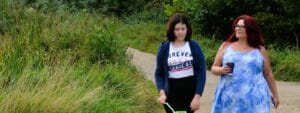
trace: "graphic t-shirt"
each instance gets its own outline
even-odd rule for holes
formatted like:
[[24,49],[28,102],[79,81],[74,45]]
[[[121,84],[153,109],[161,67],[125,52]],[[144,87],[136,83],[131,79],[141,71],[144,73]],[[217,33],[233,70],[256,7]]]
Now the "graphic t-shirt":
[[170,44],[170,47],[168,59],[169,74],[169,78],[182,78],[190,76],[193,76],[194,73],[192,63],[193,58],[191,52],[190,47],[188,42],[186,42],[184,46],[180,47],[172,47],[173,43]]

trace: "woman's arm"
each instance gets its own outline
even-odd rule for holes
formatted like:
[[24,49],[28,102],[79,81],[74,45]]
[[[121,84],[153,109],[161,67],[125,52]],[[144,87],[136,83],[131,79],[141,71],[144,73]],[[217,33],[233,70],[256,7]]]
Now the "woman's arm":
[[193,46],[191,47],[195,48],[194,53],[195,53],[193,57],[195,58],[194,71],[197,70],[196,75],[196,91],[194,96],[190,105],[192,111],[195,111],[199,109],[200,105],[200,99],[202,95],[203,91],[205,87],[206,77],[206,68],[205,57],[200,46],[201,45],[196,42],[192,44]]
[[158,99],[160,103],[164,104],[166,100],[167,97],[165,92],[164,89],[165,85],[164,87],[165,77],[164,70],[163,55],[163,47],[164,47],[162,43],[158,51],[156,59],[156,63],[155,76],[155,83],[157,87],[157,89],[159,93],[159,97]]
[[160,93],[161,90],[164,90],[164,73],[163,58],[163,46],[162,44],[158,51],[156,59],[156,63],[155,76],[155,81],[157,89]]
[[278,94],[277,89],[275,82],[275,80],[271,69],[270,62],[268,55],[264,47],[260,47],[260,50],[264,58],[264,71],[263,69],[264,76],[272,93],[272,96],[274,100],[275,108],[277,108],[279,104]]
[[195,54],[198,54],[193,58],[197,58],[195,63],[194,70],[197,70],[197,73],[195,73],[196,79],[196,94],[199,94],[201,96],[205,87],[206,77],[206,67],[205,58],[201,48],[200,49],[200,45],[196,42],[194,48],[195,46]]
[[211,68],[211,72],[216,75],[220,75],[223,74],[223,69],[221,65],[222,63],[223,49],[224,51],[225,46],[227,46],[226,42],[222,43],[222,44],[219,48],[214,60],[214,62]]

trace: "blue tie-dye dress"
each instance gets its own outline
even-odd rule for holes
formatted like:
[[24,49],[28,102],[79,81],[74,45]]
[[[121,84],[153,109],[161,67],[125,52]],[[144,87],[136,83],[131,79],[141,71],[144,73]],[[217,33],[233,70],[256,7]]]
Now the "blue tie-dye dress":
[[240,52],[232,49],[230,44],[224,51],[222,64],[225,65],[228,61],[234,62],[234,66],[233,75],[222,75],[218,84],[213,102],[212,109],[211,113],[270,113],[270,97],[268,85],[264,77],[263,72],[264,59],[262,54],[261,54],[259,49],[255,49],[251,51],[247,52]]

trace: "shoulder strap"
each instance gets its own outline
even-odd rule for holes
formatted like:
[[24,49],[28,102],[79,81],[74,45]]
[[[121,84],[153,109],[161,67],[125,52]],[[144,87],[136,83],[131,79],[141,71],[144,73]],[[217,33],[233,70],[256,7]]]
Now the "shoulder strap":
[[220,49],[220,53],[221,57],[223,56],[224,52],[224,51],[228,46],[232,44],[231,42],[225,42],[227,41],[223,42],[220,48],[218,49]]
[[227,41],[223,42],[222,47],[223,45],[223,49],[227,48],[231,43],[232,42],[225,42]]
[[264,58],[264,60],[269,60],[269,58],[267,54],[266,50],[263,46],[259,46],[259,48],[258,48],[260,52]]

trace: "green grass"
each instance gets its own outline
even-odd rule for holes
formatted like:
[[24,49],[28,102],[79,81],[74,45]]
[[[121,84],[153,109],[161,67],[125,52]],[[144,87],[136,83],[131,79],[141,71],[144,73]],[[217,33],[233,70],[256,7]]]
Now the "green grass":
[[162,108],[156,101],[157,92],[154,86],[154,84],[144,79],[142,74],[137,71],[134,67],[130,65],[126,51],[128,44],[122,42],[125,36],[119,34],[122,30],[129,27],[114,17],[106,17],[90,14],[85,11],[71,12],[41,12],[37,10],[12,1],[2,0],[0,17],[4,20],[0,22],[2,35],[0,33],[0,113],[9,113],[13,112],[20,113],[115,113],[151,113],[160,112]]
[[[13,112],[22,113],[79,113],[87,112],[96,113],[102,112],[107,113],[113,112],[114,113],[128,113],[137,112],[141,113],[150,112],[156,112],[156,110],[151,108],[158,108],[157,104],[155,101],[152,88],[154,88],[153,85],[149,85],[133,67],[121,65],[108,65],[104,68],[99,68],[99,65],[78,64],[76,65],[69,64],[70,60],[63,63],[58,63],[51,67],[46,66],[41,69],[34,71],[31,69],[32,65],[26,66],[22,73],[20,78],[15,82],[5,86],[0,89],[1,94],[0,109],[1,113],[9,113]],[[6,84],[2,79],[2,86]]]
[[294,81],[299,82],[300,80],[300,51],[294,50],[289,50],[287,49],[282,51],[276,50],[270,50],[269,52],[269,56],[271,60],[271,64],[273,67],[273,71],[275,76],[277,80],[288,81]]
[[128,24],[123,27],[124,28],[120,30],[120,35],[122,36],[122,40],[128,44],[129,46],[140,49],[141,50],[147,52],[154,53],[157,51],[157,47],[158,47],[160,43],[166,39],[164,35],[164,34],[166,30],[163,25],[149,22],[150,23],[146,23],[142,22],[143,23],[135,24]]

